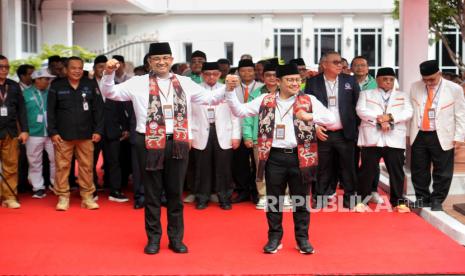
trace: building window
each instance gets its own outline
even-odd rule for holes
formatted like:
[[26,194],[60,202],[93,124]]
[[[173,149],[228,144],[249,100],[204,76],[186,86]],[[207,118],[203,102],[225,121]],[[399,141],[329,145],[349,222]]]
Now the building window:
[[233,46],[234,46],[232,42],[225,42],[225,57],[231,62],[229,63],[233,63],[234,59],[234,57]]
[[[440,70],[444,72],[451,72],[456,74],[460,74],[459,70],[458,68],[450,57],[445,46],[443,44],[441,39],[440,41],[436,42],[435,49],[436,54],[436,58],[440,66]],[[463,55],[463,48],[462,37],[458,28],[451,29],[444,32],[445,35],[449,42],[450,47],[453,52],[458,54],[461,58]]]
[[192,53],[192,43],[184,43],[184,49],[185,57],[185,61],[188,62],[190,61]]
[[22,0],[22,7],[21,5],[22,11],[22,48],[23,52],[27,52],[36,53],[37,51],[37,5],[36,0]]
[[314,62],[315,64],[319,64],[319,59],[324,53],[333,51],[340,52],[341,47],[342,33],[340,28],[318,28],[314,30],[315,51],[314,54],[315,59]]
[[378,68],[381,67],[381,53],[382,30],[381,28],[365,29],[361,29],[355,28],[355,56],[363,56],[367,58],[370,69],[370,74],[374,75]]
[[290,60],[301,56],[301,29],[300,28],[296,29],[274,29],[274,55],[281,58],[286,62]]

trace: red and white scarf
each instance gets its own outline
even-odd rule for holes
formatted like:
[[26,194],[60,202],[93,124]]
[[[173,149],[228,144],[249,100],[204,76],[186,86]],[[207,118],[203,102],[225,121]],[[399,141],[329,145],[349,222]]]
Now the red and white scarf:
[[[145,169],[151,171],[163,169],[165,147],[166,145],[166,127],[160,97],[160,89],[155,74],[149,73],[149,103],[146,124],[145,143],[147,151],[146,165]],[[174,97],[173,120],[173,143],[172,158],[177,159],[182,159],[188,157],[189,147],[188,127],[187,106],[186,96],[176,76],[173,74],[170,78],[175,91]]]

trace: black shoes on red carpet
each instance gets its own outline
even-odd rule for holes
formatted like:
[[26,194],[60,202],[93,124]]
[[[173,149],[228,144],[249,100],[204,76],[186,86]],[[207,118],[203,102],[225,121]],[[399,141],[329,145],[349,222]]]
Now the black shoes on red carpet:
[[[270,239],[263,249],[265,254],[274,254],[278,252],[283,247],[280,240],[276,239]],[[309,240],[297,240],[297,244],[296,249],[302,254],[312,254],[315,252],[313,246],[307,241]]]
[[297,240],[297,251],[298,249],[301,254],[312,254],[314,253],[314,249],[312,245],[307,241],[309,240]]
[[158,242],[150,242],[150,240],[144,249],[144,253],[147,254],[157,254],[159,252],[160,246]]
[[[168,246],[168,248],[172,250],[173,252],[181,254],[188,253],[188,249],[186,245],[184,243],[180,242],[170,242]],[[159,242],[152,242],[150,240],[144,249],[144,253],[147,254],[155,254],[159,253],[160,247],[160,246]]]

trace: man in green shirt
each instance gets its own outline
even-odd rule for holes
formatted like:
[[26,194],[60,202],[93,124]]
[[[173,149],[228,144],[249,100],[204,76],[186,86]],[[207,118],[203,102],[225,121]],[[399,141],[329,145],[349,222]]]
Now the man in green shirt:
[[33,198],[42,198],[46,196],[44,183],[44,179],[42,174],[43,164],[43,151],[46,151],[49,159],[50,167],[50,182],[54,185],[55,173],[55,158],[53,145],[47,131],[46,118],[48,88],[51,81],[55,76],[50,74],[46,68],[33,72],[32,77],[33,81],[33,85],[23,91],[23,95],[26,109],[29,128],[29,138],[26,142],[26,152],[29,165],[28,173],[30,181],[33,187]]
[[197,50],[192,53],[190,63],[190,71],[189,71],[182,75],[190,77],[192,80],[198,84],[202,83],[202,79],[200,75],[201,73],[203,63],[207,61],[207,58],[205,53],[201,51]]

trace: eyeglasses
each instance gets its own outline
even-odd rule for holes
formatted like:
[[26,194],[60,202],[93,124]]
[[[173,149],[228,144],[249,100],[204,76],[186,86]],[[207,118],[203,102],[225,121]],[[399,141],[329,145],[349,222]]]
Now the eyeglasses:
[[170,61],[172,57],[170,56],[165,56],[161,57],[155,56],[153,56],[149,58],[151,61],[155,62],[159,62],[163,61],[166,62]]
[[301,83],[302,79],[300,78],[283,78],[284,80],[290,83],[296,82],[297,83]]
[[274,73],[265,72],[264,75],[265,78],[271,78],[271,77],[275,78],[276,76],[276,74]]
[[218,72],[203,72],[202,74],[203,76],[208,77],[216,76],[220,73]]
[[331,61],[328,61],[329,63],[333,63],[332,64],[337,66],[342,65],[342,60],[335,60]]
[[4,69],[9,70],[10,68],[10,66],[8,65],[0,65],[0,70]]
[[368,66],[367,64],[355,64],[351,67],[358,68],[364,68]]

